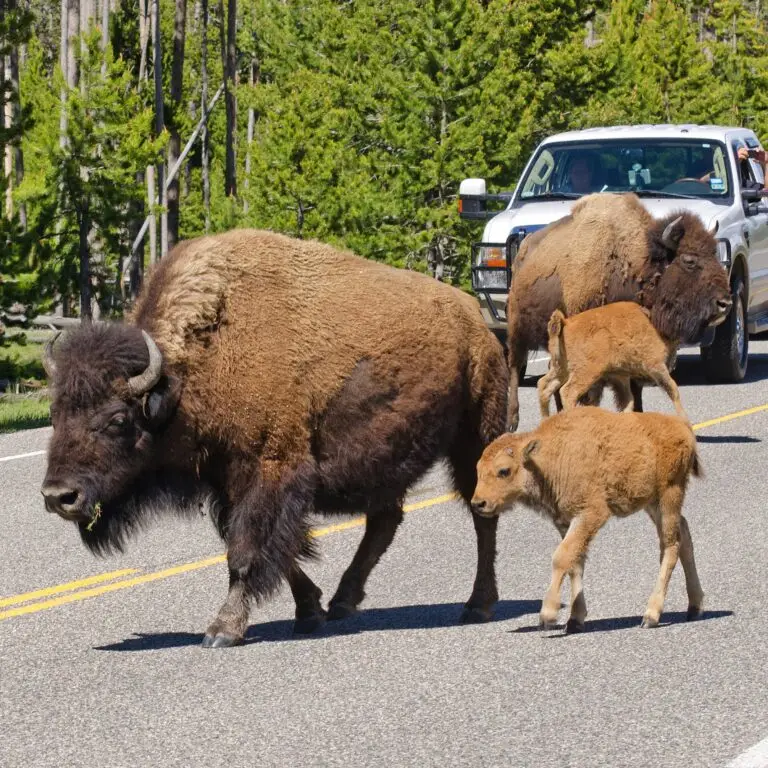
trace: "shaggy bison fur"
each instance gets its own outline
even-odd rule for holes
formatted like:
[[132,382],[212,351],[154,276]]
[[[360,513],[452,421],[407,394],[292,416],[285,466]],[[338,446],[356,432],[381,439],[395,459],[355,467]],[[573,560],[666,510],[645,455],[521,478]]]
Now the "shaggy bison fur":
[[[150,275],[130,319],[123,324],[81,326],[45,352],[53,387],[53,427],[43,492],[47,509],[75,522],[86,546],[100,554],[117,548],[153,514],[171,509],[196,513],[207,508],[227,546],[230,592],[202,644],[225,647],[243,640],[252,601],[266,598],[286,579],[296,600],[296,631],[311,631],[326,618],[319,590],[298,564],[315,553],[309,525],[312,513],[366,513],[366,528],[362,542],[329,605],[329,619],[349,616],[363,599],[365,580],[392,540],[401,521],[405,492],[438,458],[447,457],[458,490],[468,503],[476,483],[476,464],[485,446],[504,430],[507,377],[502,347],[484,325],[476,299],[426,276],[382,265],[318,243],[261,231],[243,230],[181,242]],[[496,520],[473,516],[478,548],[477,576],[462,618],[471,621],[489,620],[497,595],[494,567]]]
[[507,306],[508,361],[510,370],[507,425],[511,432],[518,428],[519,416],[518,388],[520,371],[530,350],[547,347],[547,322],[557,308],[568,316],[602,305],[623,300],[633,301],[649,309],[652,323],[663,339],[679,343],[696,343],[707,328],[723,322],[732,304],[727,276],[716,257],[716,240],[695,214],[684,212],[656,220],[646,211],[635,194],[598,193],[584,197],[575,204],[570,215],[524,239],[515,261]]

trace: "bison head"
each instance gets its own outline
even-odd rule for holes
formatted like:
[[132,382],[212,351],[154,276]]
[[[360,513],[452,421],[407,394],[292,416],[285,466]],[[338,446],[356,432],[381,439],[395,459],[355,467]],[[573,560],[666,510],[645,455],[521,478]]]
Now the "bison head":
[[135,327],[118,325],[106,326],[84,325],[57,343],[49,342],[44,352],[44,364],[52,384],[51,416],[54,430],[49,444],[47,473],[41,490],[48,510],[78,523],[83,540],[95,548],[100,548],[99,538],[111,538],[109,518],[121,515],[126,499],[131,498],[143,484],[150,482],[148,475],[155,462],[157,439],[173,416],[180,397],[181,381],[164,372],[162,353],[149,334]]
[[727,274],[717,259],[715,239],[696,215],[687,212],[659,221],[651,235],[651,267],[654,271],[648,298],[644,303],[651,308],[651,321],[664,337],[689,344],[698,342],[708,327],[718,325],[725,320],[732,304]]
[[531,488],[530,468],[528,466],[530,455],[538,448],[538,443],[527,434],[504,434],[486,447],[477,465],[478,480],[471,503],[472,510],[477,514],[486,517],[496,516],[516,501],[523,500],[530,494]]

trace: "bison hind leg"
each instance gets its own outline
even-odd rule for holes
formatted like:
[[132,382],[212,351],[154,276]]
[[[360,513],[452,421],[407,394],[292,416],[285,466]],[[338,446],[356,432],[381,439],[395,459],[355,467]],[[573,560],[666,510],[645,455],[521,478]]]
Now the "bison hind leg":
[[[495,570],[496,544],[498,517],[486,518],[472,513],[477,545],[477,563],[476,574],[472,592],[466,603],[460,618],[460,623],[480,623],[490,621],[493,617],[494,608],[498,600],[498,593]],[[469,421],[465,421],[459,431],[449,456],[455,486],[469,507],[477,482],[476,467],[484,448],[484,444],[477,431]]]
[[365,597],[365,584],[372,570],[389,547],[403,518],[403,511],[400,502],[394,502],[368,512],[366,519],[366,527],[364,536],[352,561],[342,577],[336,592],[329,602],[328,620],[340,620],[355,614],[359,605]]

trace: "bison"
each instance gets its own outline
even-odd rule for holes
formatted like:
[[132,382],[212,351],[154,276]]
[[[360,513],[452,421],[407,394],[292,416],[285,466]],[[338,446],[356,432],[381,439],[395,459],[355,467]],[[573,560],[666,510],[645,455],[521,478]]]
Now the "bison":
[[617,406],[621,410],[632,409],[629,379],[654,382],[665,391],[673,402],[678,416],[688,420],[680,399],[678,387],[669,372],[675,357],[676,345],[662,339],[651,323],[648,310],[633,302],[622,301],[591,309],[566,318],[560,310],[554,311],[548,325],[550,362],[550,369],[537,383],[541,413],[544,418],[549,417],[549,399],[559,390],[565,407],[573,407],[582,402],[598,401],[604,383],[610,383],[615,390]]
[[[522,243],[513,267],[512,282],[507,302],[509,385],[507,425],[510,431],[516,430],[519,422],[518,388],[520,373],[529,350],[547,347],[547,323],[555,309],[559,309],[567,316],[615,301],[631,300],[649,309],[652,323],[665,341],[690,344],[699,341],[706,329],[724,322],[732,303],[727,276],[716,257],[716,240],[694,213],[684,212],[657,220],[650,215],[634,194],[599,193],[584,197],[575,204],[570,215],[527,237]],[[633,382],[637,408],[641,408],[639,390]]]
[[555,625],[560,605],[560,593],[565,574],[571,575],[571,606],[566,632],[583,632],[587,610],[582,588],[583,569],[590,543],[611,516],[624,517],[646,508],[658,532],[661,560],[657,583],[646,607],[642,627],[658,626],[669,582],[679,556],[682,562],[689,602],[688,620],[700,617],[704,597],[697,573],[689,527],[681,511],[689,477],[701,475],[695,437],[688,423],[676,416],[656,413],[614,413],[592,406],[565,411],[546,420],[534,432],[502,435],[485,450],[478,466],[478,484],[472,503],[477,514],[496,516],[515,502],[523,503],[550,518],[563,538],[552,557],[552,579],[541,608],[540,621],[543,626]]
[[[457,489],[468,504],[476,483],[476,464],[484,447],[504,430],[507,379],[503,348],[484,324],[475,298],[429,277],[376,263],[313,241],[298,240],[266,231],[237,230],[182,242],[152,272],[127,322],[79,327],[45,350],[45,363],[52,380],[52,434],[42,491],[47,509],[77,524],[83,543],[97,554],[121,549],[123,542],[152,516],[170,510],[197,513],[205,506],[227,548],[230,593],[202,640],[205,647],[228,647],[243,640],[251,603],[266,598],[286,579],[296,602],[296,632],[310,632],[326,620],[350,616],[363,599],[366,579],[392,540],[401,521],[405,491],[439,458],[446,457]],[[299,565],[316,552],[310,534],[310,515],[361,512],[366,514],[365,535],[325,614],[320,591]],[[465,621],[488,621],[498,597],[495,577],[496,521],[473,515],[478,555],[475,585],[461,617]]]

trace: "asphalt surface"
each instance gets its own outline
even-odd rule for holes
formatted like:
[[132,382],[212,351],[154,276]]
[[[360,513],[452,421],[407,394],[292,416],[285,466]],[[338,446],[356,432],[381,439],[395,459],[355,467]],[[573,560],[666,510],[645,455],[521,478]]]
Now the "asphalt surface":
[[[394,543],[372,575],[361,614],[302,640],[291,636],[293,606],[288,589],[254,611],[246,645],[230,650],[201,650],[202,633],[226,595],[226,566],[199,562],[223,552],[209,521],[166,520],[144,533],[123,556],[97,560],[83,548],[73,526],[44,512],[39,491],[45,465],[44,454],[1,460],[46,449],[48,429],[0,437],[0,766],[386,766],[724,766],[768,735],[768,625],[764,569],[768,536],[765,472],[768,461],[768,409],[702,427],[697,431],[706,477],[692,482],[685,505],[706,600],[704,620],[685,623],[686,598],[680,566],[675,570],[660,628],[642,631],[638,625],[658,572],[656,532],[645,514],[607,524],[593,545],[586,570],[587,632],[576,636],[536,628],[558,534],[546,521],[524,508],[507,514],[500,524],[498,569],[501,600],[493,623],[462,627],[456,622],[474,577],[474,537],[468,513],[457,500],[431,503],[408,513]],[[681,353],[676,374],[689,415],[695,424],[768,404],[768,341],[753,342],[748,382],[730,386],[704,385],[695,354]],[[327,532],[319,543],[324,558],[307,569],[329,598],[361,537],[361,526]],[[452,490],[439,466],[412,491],[411,503],[443,497]],[[535,378],[529,376],[521,394],[521,430],[538,424]],[[646,408],[672,412],[671,403],[657,389],[645,389]],[[135,570],[59,591],[49,588],[127,569]],[[544,372],[542,362],[530,365],[529,373]],[[44,594],[8,600],[40,589]]]

